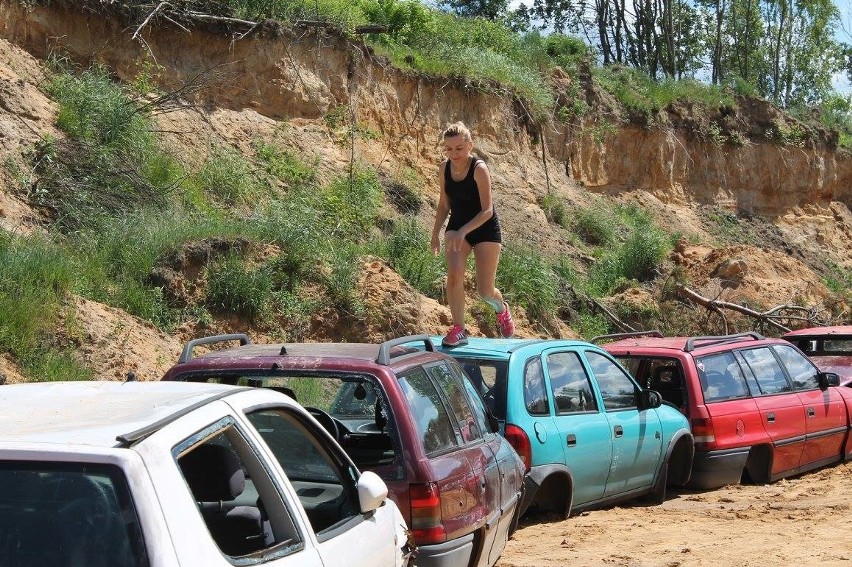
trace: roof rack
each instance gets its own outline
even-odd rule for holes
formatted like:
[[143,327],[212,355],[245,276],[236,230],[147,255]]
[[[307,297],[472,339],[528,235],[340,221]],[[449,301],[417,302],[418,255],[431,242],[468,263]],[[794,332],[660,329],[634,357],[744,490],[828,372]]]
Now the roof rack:
[[596,344],[602,340],[613,340],[634,337],[648,336],[658,338],[663,338],[664,335],[658,330],[651,330],[647,331],[641,331],[620,333],[594,336],[589,342]]
[[239,340],[241,346],[251,344],[251,340],[245,333],[237,333],[235,334],[228,334],[212,336],[194,339],[187,342],[178,360],[178,364],[185,363],[192,359],[192,353],[195,347],[202,345],[212,344],[220,342]]
[[412,342],[423,342],[426,351],[433,352],[435,349],[430,337],[426,335],[414,335],[395,338],[384,342],[380,345],[376,363],[385,366],[389,365],[391,358],[391,350],[393,347]]
[[754,340],[763,340],[765,337],[755,332],[745,332],[731,335],[713,336],[700,336],[688,338],[684,350],[686,352],[690,352],[697,349],[696,342],[701,341],[703,346],[708,346],[730,342],[735,342],[744,338],[750,338]]

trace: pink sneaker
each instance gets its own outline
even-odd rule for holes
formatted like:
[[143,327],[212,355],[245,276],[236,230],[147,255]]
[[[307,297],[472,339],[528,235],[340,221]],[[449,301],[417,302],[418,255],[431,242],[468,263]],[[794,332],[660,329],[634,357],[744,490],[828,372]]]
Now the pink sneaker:
[[499,326],[500,333],[503,338],[510,338],[514,335],[515,325],[508,304],[504,300],[503,304],[505,309],[501,312],[496,314],[497,321]]
[[443,346],[452,347],[468,344],[468,338],[466,330],[460,325],[456,324],[451,327],[442,341]]

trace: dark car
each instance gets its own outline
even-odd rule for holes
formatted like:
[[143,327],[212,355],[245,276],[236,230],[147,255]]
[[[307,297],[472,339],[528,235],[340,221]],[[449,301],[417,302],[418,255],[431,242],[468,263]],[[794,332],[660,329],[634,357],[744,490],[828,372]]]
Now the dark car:
[[[294,398],[310,412],[341,445],[360,470],[375,471],[387,484],[390,496],[402,512],[418,548],[417,566],[489,566],[495,564],[516,524],[524,482],[524,464],[509,443],[499,434],[497,421],[489,415],[476,389],[454,359],[436,351],[427,336],[402,337],[381,344],[345,343],[252,344],[246,335],[225,335],[193,340],[187,344],[177,364],[166,373],[164,380],[210,382],[276,389]],[[239,339],[240,346],[218,350],[193,358],[195,347]],[[425,350],[401,346],[412,341],[421,343]]]
[[784,334],[782,338],[794,344],[808,356],[820,370],[839,374],[841,385],[852,387],[852,326],[826,326],[795,330]]
[[852,391],[838,387],[838,375],[820,371],[801,351],[787,341],[765,337],[753,332],[732,335],[691,337],[665,337],[654,331],[655,336],[639,336],[635,333],[599,337],[593,340],[618,339],[602,346],[618,359],[645,386],[660,392],[664,399],[679,408],[689,418],[695,442],[695,456],[690,483],[697,488],[713,488],[746,480],[756,483],[765,483],[811,470],[852,457],[852,442],[849,438],[849,425],[852,412]]

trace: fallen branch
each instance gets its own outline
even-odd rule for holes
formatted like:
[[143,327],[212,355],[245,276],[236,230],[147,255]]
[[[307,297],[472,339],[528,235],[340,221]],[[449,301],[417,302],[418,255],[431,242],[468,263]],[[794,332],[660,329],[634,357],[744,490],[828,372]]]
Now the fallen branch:
[[133,35],[131,39],[136,39],[139,35],[141,31],[149,22],[152,18],[158,11],[166,6],[171,5],[167,2],[161,2],[145,19],[136,30]]
[[[759,312],[745,306],[725,301],[715,300],[709,299],[682,285],[678,285],[674,288],[681,297],[717,313],[721,314],[720,309],[727,309],[741,313],[773,326],[782,331],[787,332],[792,330],[775,320],[786,318],[777,315],[778,312],[785,309],[798,310],[806,310],[808,309],[800,306],[777,306],[765,312]],[[723,317],[725,324],[727,334],[727,322]]]

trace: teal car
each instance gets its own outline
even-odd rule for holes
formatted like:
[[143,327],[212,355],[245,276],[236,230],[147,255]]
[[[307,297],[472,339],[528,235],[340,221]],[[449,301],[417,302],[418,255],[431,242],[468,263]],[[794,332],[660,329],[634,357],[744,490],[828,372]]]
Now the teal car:
[[501,424],[501,431],[525,462],[528,471],[522,509],[532,507],[567,516],[573,512],[646,495],[659,502],[665,499],[667,485],[682,486],[689,482],[694,451],[693,439],[688,421],[677,408],[663,401],[658,392],[641,388],[631,375],[606,351],[590,343],[572,340],[503,339],[471,338],[466,346],[440,347],[440,336],[432,340],[437,348],[457,359],[479,389],[488,408]]

